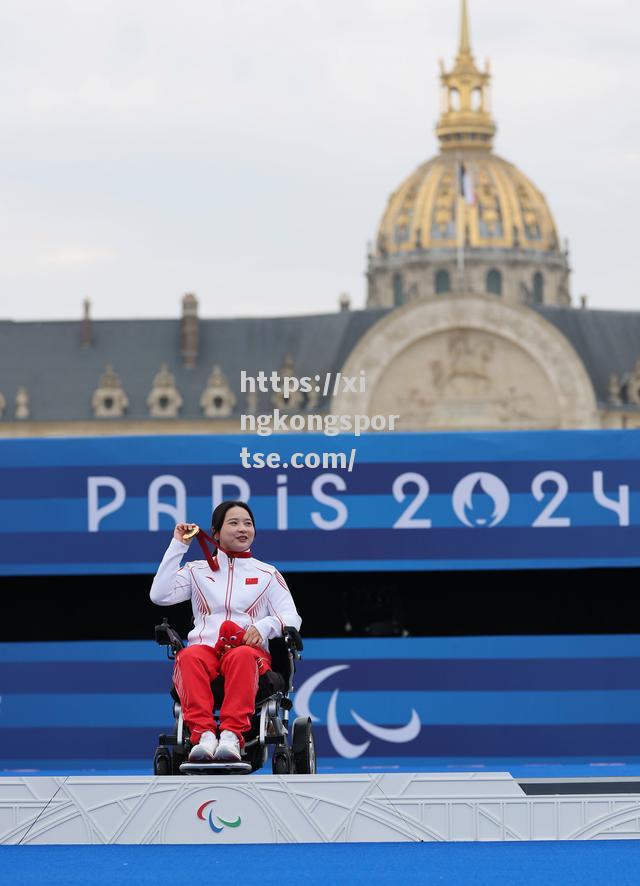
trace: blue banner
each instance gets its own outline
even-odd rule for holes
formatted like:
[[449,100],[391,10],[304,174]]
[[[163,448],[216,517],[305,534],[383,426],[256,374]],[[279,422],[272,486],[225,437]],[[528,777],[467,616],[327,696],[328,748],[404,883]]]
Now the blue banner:
[[[315,435],[113,437],[34,440],[0,440],[0,571],[1,575],[128,573],[154,573],[176,522],[188,520],[208,528],[212,507],[225,497],[249,500],[255,512],[258,531],[253,553],[289,571],[538,568],[640,565],[640,430],[431,434],[372,434],[360,437]],[[189,556],[202,556],[194,545]]]
[[[368,760],[398,761],[419,758],[556,757],[603,759],[637,757],[640,738],[640,635],[621,636],[436,638],[305,640],[304,658],[296,673],[292,716],[311,716],[320,759],[341,758],[366,767]],[[151,767],[159,733],[172,732],[171,665],[162,649],[151,641],[0,644],[0,768],[9,769],[58,765],[96,769],[130,765]]]

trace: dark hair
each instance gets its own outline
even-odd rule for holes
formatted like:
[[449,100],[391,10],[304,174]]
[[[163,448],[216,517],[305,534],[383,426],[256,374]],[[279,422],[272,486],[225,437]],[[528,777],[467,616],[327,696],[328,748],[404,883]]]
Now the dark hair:
[[251,518],[255,531],[255,519],[252,511],[248,504],[242,501],[226,500],[217,505],[212,514],[211,523],[212,535],[220,531],[225,519],[227,512],[234,507],[240,507],[246,510]]

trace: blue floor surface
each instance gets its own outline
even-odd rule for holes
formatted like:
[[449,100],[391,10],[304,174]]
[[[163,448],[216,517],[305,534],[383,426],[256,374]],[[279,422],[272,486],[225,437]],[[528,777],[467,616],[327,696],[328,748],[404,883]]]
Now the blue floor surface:
[[376,884],[445,884],[490,886],[554,886],[580,884],[600,886],[636,886],[640,881],[640,843],[617,841],[563,843],[461,843],[292,845],[270,846],[196,846],[0,847],[0,881],[15,886],[74,886],[87,883],[102,886],[133,883],[148,886],[177,881],[237,884],[249,882],[264,885],[291,882],[309,884],[349,884],[353,886]]

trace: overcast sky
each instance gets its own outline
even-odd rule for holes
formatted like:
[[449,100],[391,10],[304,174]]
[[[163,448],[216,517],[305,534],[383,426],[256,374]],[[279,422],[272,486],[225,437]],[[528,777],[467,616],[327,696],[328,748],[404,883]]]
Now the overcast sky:
[[[91,297],[94,317],[177,317],[182,294],[196,292],[202,317],[329,312],[336,309],[340,292],[349,292],[354,307],[365,306],[364,259],[389,195],[415,167],[438,151],[433,129],[439,110],[438,58],[450,66],[457,48],[460,0],[180,0],[8,0],[0,6],[0,319],[79,318],[83,298]],[[478,63],[491,58],[497,153],[519,166],[547,196],[562,238],[570,239],[573,301],[586,292],[591,307],[640,309],[640,247],[638,243],[640,172],[640,9],[636,0],[469,0],[472,45]]]

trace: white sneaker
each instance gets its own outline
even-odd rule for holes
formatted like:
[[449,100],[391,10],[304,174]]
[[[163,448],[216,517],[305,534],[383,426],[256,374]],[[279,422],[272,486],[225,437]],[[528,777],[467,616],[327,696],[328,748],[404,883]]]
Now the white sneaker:
[[189,755],[188,762],[212,762],[218,746],[218,740],[213,732],[208,731],[201,734],[199,743],[193,747]]
[[239,762],[241,758],[239,738],[236,734],[228,730],[223,730],[221,734],[217,750],[214,757],[215,762]]

